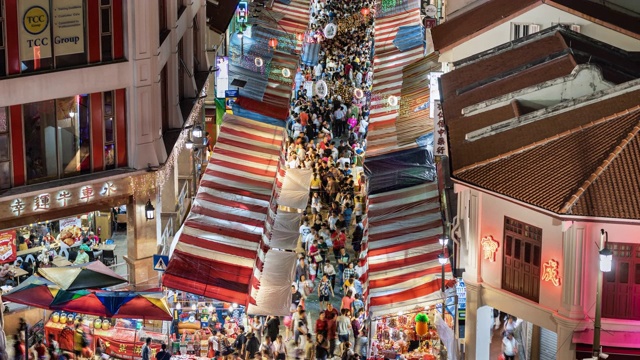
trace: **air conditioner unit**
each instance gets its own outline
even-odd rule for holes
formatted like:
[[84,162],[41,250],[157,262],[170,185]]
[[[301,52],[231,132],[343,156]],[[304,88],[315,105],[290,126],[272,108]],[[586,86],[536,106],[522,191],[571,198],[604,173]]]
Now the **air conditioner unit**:
[[573,24],[571,25],[570,26],[570,30],[575,32],[580,33],[581,27],[580,25]]
[[541,27],[540,25],[536,24],[529,24],[529,34],[535,33],[540,31]]

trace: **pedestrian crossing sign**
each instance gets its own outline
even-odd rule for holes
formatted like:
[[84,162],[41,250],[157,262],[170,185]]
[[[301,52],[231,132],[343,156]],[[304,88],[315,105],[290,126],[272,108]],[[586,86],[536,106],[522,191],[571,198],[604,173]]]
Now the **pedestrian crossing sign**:
[[168,256],[162,255],[154,255],[153,258],[154,270],[159,271],[165,271],[168,264],[169,260]]

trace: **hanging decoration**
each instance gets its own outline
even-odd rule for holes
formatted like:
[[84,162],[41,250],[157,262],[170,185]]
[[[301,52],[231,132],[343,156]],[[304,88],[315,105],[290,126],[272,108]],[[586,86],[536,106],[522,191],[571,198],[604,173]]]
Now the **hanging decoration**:
[[324,28],[324,37],[328,39],[331,39],[335,37],[338,31],[338,27],[337,25],[333,23],[328,23]]
[[282,74],[285,78],[289,78],[291,75],[291,71],[287,68],[282,68]]
[[305,36],[303,33],[297,33],[296,36],[297,41],[301,42],[302,41],[304,40]]
[[429,329],[429,319],[427,315],[423,313],[418,313],[415,317],[415,330],[417,335],[421,337],[426,335],[428,333]]
[[271,38],[270,40],[269,38],[268,45],[271,47],[275,49],[278,45],[278,39],[274,38]]
[[315,93],[321,98],[325,98],[328,94],[328,87],[325,81],[324,80],[320,80],[316,82],[315,87]]
[[389,106],[394,107],[398,105],[398,98],[396,96],[392,95],[388,97],[387,101],[389,105]]
[[354,89],[354,97],[359,100],[363,98],[364,94],[363,90],[359,88],[355,88],[357,89]]
[[262,58],[260,57],[256,57],[254,60],[254,64],[258,67],[262,67],[264,64],[264,62]]
[[361,10],[361,14],[365,17],[367,17],[370,13],[370,9],[367,7],[363,7]]

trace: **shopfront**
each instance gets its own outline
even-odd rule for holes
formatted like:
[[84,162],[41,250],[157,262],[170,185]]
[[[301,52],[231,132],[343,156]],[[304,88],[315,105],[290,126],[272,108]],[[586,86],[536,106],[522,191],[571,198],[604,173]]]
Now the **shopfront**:
[[59,187],[7,197],[0,204],[0,263],[9,263],[21,266],[19,259],[28,264],[21,267],[28,272],[38,263],[42,266],[65,266],[74,260],[79,247],[89,239],[95,247],[89,255],[91,260],[100,260],[109,265],[114,265],[116,253],[126,251],[126,245],[116,251],[116,245],[112,238],[116,229],[122,237],[127,238],[128,219],[126,215],[128,205],[132,204],[132,176],[122,176]]

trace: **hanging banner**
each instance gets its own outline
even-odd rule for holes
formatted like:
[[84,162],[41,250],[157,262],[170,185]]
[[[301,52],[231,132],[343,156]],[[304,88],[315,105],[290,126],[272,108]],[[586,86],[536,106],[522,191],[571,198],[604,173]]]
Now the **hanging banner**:
[[338,27],[337,25],[333,23],[328,23],[324,28],[324,37],[328,39],[331,39],[335,37],[337,33]]
[[19,21],[19,26],[20,60],[37,60],[51,57],[50,15],[49,10],[49,0],[21,0],[19,3],[18,17]]
[[79,227],[81,226],[81,219],[77,217],[70,217],[72,218],[67,218],[59,220],[59,229],[62,230],[67,228],[76,226]]
[[84,43],[84,17],[83,0],[53,0],[52,15],[54,51],[56,56],[81,53],[85,52]]
[[434,101],[435,107],[434,130],[434,136],[433,151],[435,157],[448,156],[448,149],[446,128],[441,101],[439,100]]
[[325,81],[324,80],[320,80],[316,82],[315,87],[315,92],[321,99],[325,98],[328,94],[328,87]]
[[[121,359],[142,359],[141,353],[143,344],[143,339],[137,339],[136,343],[127,340],[129,339],[111,337],[95,336],[95,343],[102,348],[105,354]],[[161,344],[152,342],[150,346],[150,358],[154,359],[157,352],[161,350]]]
[[17,238],[15,229],[14,230],[6,231],[0,232],[0,264],[7,263],[15,261],[17,257],[16,244],[16,238]]
[[313,81],[305,81],[304,86],[304,88],[306,92],[306,95],[310,100],[314,94],[314,85]]

